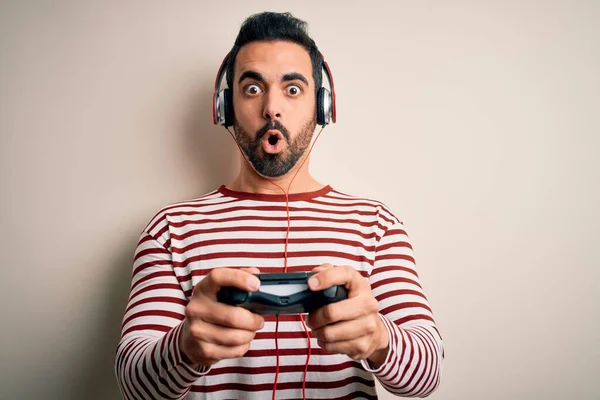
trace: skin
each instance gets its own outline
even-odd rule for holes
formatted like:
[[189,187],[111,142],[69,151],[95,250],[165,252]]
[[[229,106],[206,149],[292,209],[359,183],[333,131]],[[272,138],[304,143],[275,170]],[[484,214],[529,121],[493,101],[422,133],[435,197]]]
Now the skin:
[[[241,48],[237,56],[234,71],[233,99],[236,121],[235,128],[236,136],[251,143],[262,128],[270,121],[279,121],[286,130],[285,146],[280,155],[284,160],[294,146],[304,146],[307,135],[310,140],[314,126],[316,103],[311,60],[306,50],[297,44],[283,41],[249,43]],[[263,318],[244,309],[216,302],[216,294],[221,286],[233,286],[250,291],[258,290],[259,280],[253,275],[260,273],[257,268],[243,269],[218,268],[213,270],[194,287],[192,297],[186,308],[180,343],[181,350],[194,365],[210,366],[223,359],[241,357],[247,352],[255,335],[264,325]],[[306,321],[319,345],[328,352],[345,354],[354,359],[368,359],[372,366],[377,367],[383,363],[389,350],[387,330],[378,315],[378,304],[373,296],[368,281],[351,267],[325,264],[314,269],[316,273],[309,282],[310,290],[322,290],[335,285],[344,285],[348,291],[348,299],[323,307],[309,315]],[[295,173],[297,174],[289,193],[316,191],[324,187],[310,175],[308,155],[307,150],[287,173],[269,179],[286,190]],[[238,176],[228,187],[232,190],[265,194],[282,194],[281,190],[242,159]],[[256,157],[263,157],[262,149],[258,147]]]
[[[316,117],[316,103],[310,56],[304,48],[294,43],[282,41],[272,42],[253,42],[242,47],[237,55],[234,71],[233,100],[236,123],[249,135],[254,138],[257,131],[264,127],[268,121],[277,120],[288,130],[291,143],[296,141],[307,124]],[[233,190],[266,194],[282,194],[281,190],[259,174],[242,159],[238,176],[228,187]],[[309,172],[309,159],[300,167],[307,155],[306,153],[287,174],[270,179],[283,188],[287,190],[295,173],[298,172],[289,193],[295,193],[318,190],[325,186],[313,178]],[[240,82],[239,78],[249,70],[261,74],[262,80],[247,78]],[[309,84],[299,79],[282,81],[283,77],[292,74],[300,74]],[[286,140],[284,152],[288,152],[290,143]],[[296,87],[300,89],[299,93],[295,94]],[[256,87],[261,88],[255,93]]]

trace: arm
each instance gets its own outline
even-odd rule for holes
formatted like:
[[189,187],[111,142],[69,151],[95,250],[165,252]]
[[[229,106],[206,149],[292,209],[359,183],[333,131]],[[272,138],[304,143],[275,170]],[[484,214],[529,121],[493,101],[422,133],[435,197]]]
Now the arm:
[[117,350],[115,365],[117,380],[122,394],[125,400],[154,399],[180,399],[185,396],[194,382],[209,371],[210,367],[201,367],[192,365],[179,349],[181,330],[185,316],[185,309],[188,299],[178,282],[173,269],[170,251],[145,231],[141,236],[135,254],[130,295],[123,320],[121,338]]
[[377,247],[375,262],[369,281],[372,292],[379,304],[379,314],[385,326],[388,335],[389,349],[383,363],[375,368],[366,360],[362,361],[364,367],[375,374],[385,389],[399,396],[424,397],[430,394],[439,386],[443,365],[444,353],[442,339],[435,325],[432,313],[418,278],[412,248],[402,223],[396,221],[384,234]]

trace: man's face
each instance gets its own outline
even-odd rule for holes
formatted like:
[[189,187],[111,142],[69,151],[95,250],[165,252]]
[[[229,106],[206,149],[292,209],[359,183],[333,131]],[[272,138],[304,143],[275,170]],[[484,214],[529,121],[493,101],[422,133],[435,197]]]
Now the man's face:
[[309,145],[316,125],[315,91],[311,60],[307,51],[301,46],[291,42],[280,41],[253,42],[243,46],[237,55],[234,68],[233,90],[234,118],[234,131],[240,146],[258,173],[267,177],[279,177],[289,172],[302,156]]

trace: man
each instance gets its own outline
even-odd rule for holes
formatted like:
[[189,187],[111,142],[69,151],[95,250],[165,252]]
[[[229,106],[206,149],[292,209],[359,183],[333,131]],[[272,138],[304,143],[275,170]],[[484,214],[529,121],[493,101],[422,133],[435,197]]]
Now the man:
[[[402,396],[427,396],[439,386],[443,360],[442,341],[418,278],[408,238],[401,222],[380,202],[349,196],[315,180],[308,171],[309,146],[316,126],[317,94],[322,82],[322,58],[313,40],[306,34],[305,23],[288,14],[262,13],[245,20],[227,61],[227,81],[232,94],[234,136],[241,149],[242,163],[236,180],[195,200],[164,207],[143,230],[136,252],[130,297],[124,317],[115,368],[122,394],[127,399],[324,398],[376,398],[374,377],[390,392]],[[225,285],[256,292],[260,285],[255,273],[317,271],[309,283],[310,290],[321,290],[336,285],[346,285],[349,299],[314,310],[305,320],[311,334],[309,339],[300,315],[260,316],[242,308],[217,302],[216,292]]]

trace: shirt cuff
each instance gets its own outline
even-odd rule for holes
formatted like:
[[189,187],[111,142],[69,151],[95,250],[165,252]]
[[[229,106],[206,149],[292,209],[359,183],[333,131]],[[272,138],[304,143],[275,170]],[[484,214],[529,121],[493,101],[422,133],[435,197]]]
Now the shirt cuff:
[[195,378],[199,378],[207,374],[210,370],[212,366],[205,366],[194,364],[182,351],[180,347],[180,337],[182,329],[183,322],[174,328],[174,337],[173,350],[175,359],[177,365],[184,369],[187,374],[191,377]]
[[379,367],[375,368],[371,365],[368,359],[361,360],[361,364],[366,371],[375,374],[381,373],[384,369],[390,362],[393,356],[394,345],[397,341],[394,336],[395,333],[390,325],[390,322],[382,314],[378,314],[382,321],[386,329],[388,336],[388,352],[385,359]]

